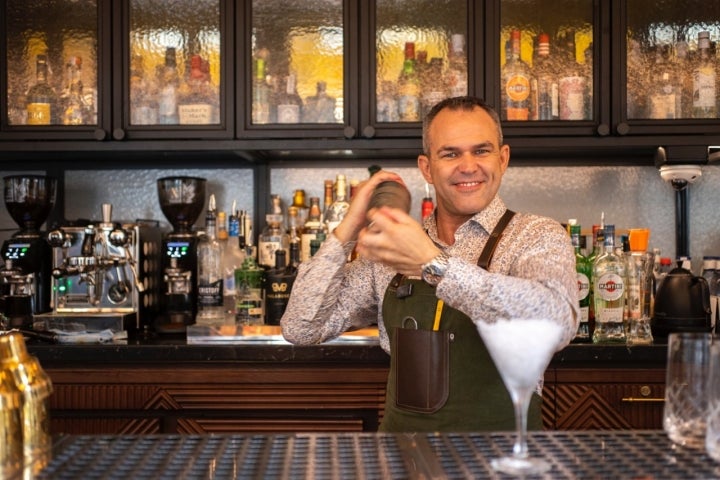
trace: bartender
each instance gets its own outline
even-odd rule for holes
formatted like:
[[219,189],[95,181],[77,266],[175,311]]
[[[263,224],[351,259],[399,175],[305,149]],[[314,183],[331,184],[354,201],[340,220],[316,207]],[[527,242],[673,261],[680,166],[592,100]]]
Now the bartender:
[[[552,319],[564,326],[565,337],[554,347],[557,351],[569,343],[577,330],[578,308],[574,253],[567,233],[557,221],[532,214],[510,212],[497,194],[509,162],[510,148],[504,143],[498,114],[481,99],[467,96],[445,99],[433,107],[423,122],[423,153],[418,156],[418,167],[425,180],[434,186],[437,197],[437,210],[420,224],[401,209],[384,206],[367,211],[374,188],[384,181],[404,182],[398,175],[382,170],[360,185],[346,215],[312,259],[300,265],[288,307],[281,321],[284,337],[293,344],[310,345],[330,340],[351,329],[378,323],[381,347],[392,356],[381,431],[404,432],[510,430],[515,427],[512,401],[473,321],[492,322],[501,319],[540,317]],[[541,429],[539,386],[529,411],[529,428]],[[360,256],[353,262],[346,261],[354,247]]]

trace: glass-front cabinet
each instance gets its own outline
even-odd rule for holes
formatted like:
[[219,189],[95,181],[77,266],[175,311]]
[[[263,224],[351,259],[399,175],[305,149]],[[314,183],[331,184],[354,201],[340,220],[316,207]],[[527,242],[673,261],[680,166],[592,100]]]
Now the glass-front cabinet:
[[649,132],[688,133],[717,133],[720,110],[720,49],[716,48],[720,40],[720,3],[695,0],[672,1],[642,0],[633,0],[624,2],[625,13],[621,17],[625,43],[624,55],[626,67],[619,82],[622,87],[620,103],[628,134],[640,134]]
[[233,113],[224,102],[231,95],[226,86],[233,77],[228,74],[226,51],[233,44],[225,38],[231,34],[231,22],[224,20],[232,12],[231,3],[218,0],[201,0],[168,2],[161,0],[131,0],[120,2],[108,0],[8,0],[4,5],[4,45],[6,74],[2,80],[8,101],[3,107],[2,135],[11,137],[49,139],[92,138],[96,140],[160,138],[198,138],[233,137]]
[[252,0],[246,37],[251,56],[245,76],[245,83],[252,86],[245,103],[238,106],[244,110],[246,130],[240,135],[263,136],[338,136],[348,138],[365,138],[399,136],[418,136],[422,115],[434,102],[447,96],[468,93],[468,0],[419,1],[415,0],[379,0],[364,2],[333,0]]
[[468,93],[485,97],[501,114],[507,139],[533,156],[539,146],[553,156],[557,150],[597,152],[596,147],[647,149],[651,144],[717,142],[720,110],[720,2],[691,0],[177,0],[10,0],[0,3],[0,90],[0,152],[5,140],[92,140],[69,148],[109,150],[108,141],[174,140],[178,143],[134,143],[153,147],[179,149],[193,141],[192,150],[258,151],[416,149],[424,113],[441,98]]
[[107,5],[101,0],[34,0],[30,1],[8,0],[4,5],[4,33],[2,37],[5,71],[2,80],[6,101],[2,103],[1,131],[15,131],[29,138],[91,138],[103,123],[103,117],[107,112],[102,100],[102,85],[109,77],[101,67],[103,35],[109,35],[102,21],[102,14]]

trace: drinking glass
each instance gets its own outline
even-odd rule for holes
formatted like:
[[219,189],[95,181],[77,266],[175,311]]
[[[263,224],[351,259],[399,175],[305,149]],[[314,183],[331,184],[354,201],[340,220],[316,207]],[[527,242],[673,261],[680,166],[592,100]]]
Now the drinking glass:
[[516,426],[516,436],[512,455],[491,460],[492,467],[497,471],[518,476],[541,474],[551,469],[551,464],[543,459],[530,457],[527,444],[527,414],[532,394],[542,377],[563,334],[563,328],[559,323],[548,319],[512,319],[510,320],[499,320],[493,323],[477,321],[476,326],[510,394],[514,406]]
[[705,441],[707,409],[708,404],[707,397],[708,374],[710,363],[710,346],[713,338],[710,333],[677,332],[669,334],[667,361],[665,399],[663,422],[663,427],[669,438],[676,444],[693,448],[703,448]]
[[708,409],[706,430],[705,445],[708,455],[716,461],[720,462],[720,344],[715,344],[710,347],[710,362],[708,384]]

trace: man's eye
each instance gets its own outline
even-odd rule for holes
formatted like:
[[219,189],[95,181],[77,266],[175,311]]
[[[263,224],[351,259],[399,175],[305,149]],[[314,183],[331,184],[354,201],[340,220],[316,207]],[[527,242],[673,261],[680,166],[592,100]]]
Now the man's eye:
[[458,157],[456,152],[448,151],[450,152],[445,152],[440,155],[442,159],[443,158],[447,158],[450,159]]
[[476,155],[487,155],[491,153],[491,149],[487,148],[480,148],[479,150],[478,148],[475,152]]

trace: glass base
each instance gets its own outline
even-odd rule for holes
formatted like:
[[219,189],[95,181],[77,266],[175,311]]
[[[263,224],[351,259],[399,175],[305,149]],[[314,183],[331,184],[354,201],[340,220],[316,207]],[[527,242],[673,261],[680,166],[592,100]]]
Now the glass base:
[[542,474],[550,470],[551,464],[543,459],[537,458],[524,458],[513,456],[509,456],[491,460],[491,465],[494,470],[511,475],[518,476],[535,475]]

